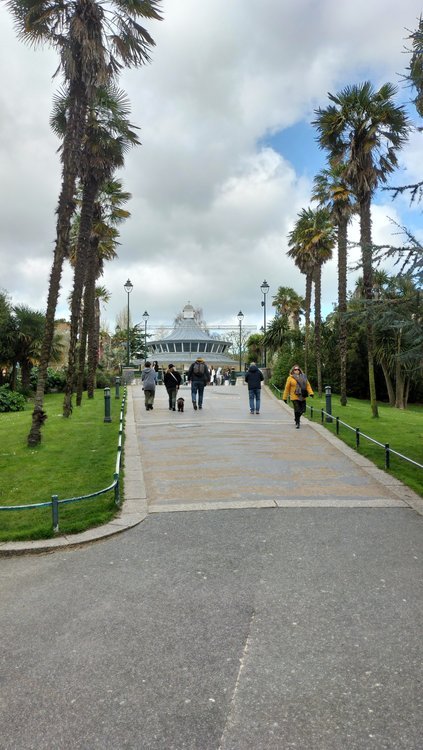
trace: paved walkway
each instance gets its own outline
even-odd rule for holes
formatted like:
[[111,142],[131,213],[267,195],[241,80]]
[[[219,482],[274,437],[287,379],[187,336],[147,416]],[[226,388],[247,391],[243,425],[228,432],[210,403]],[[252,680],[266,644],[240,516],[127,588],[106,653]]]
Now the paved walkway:
[[204,409],[196,412],[192,409],[189,386],[183,386],[179,393],[185,397],[185,413],[169,412],[165,387],[157,387],[154,411],[145,412],[143,393],[139,385],[129,387],[125,435],[125,471],[124,490],[125,502],[119,515],[109,523],[79,534],[29,542],[0,542],[0,556],[45,552],[91,543],[125,531],[143,521],[148,513],[191,510],[274,507],[411,507],[423,516],[423,499],[399,481],[377,468],[368,460],[333,436],[319,424],[303,418],[300,431],[295,431],[292,410],[276,399],[267,388],[262,391],[262,413],[258,416],[249,414],[247,387],[240,380],[236,386],[208,387],[205,392]]
[[153,412],[145,412],[140,387],[129,389],[125,453],[125,505],[104,543],[56,549],[54,554],[24,555],[0,559],[0,705],[0,750],[266,750],[421,750],[423,709],[421,644],[423,535],[420,499],[331,438],[320,426],[305,422],[299,433],[293,427],[292,412],[265,393],[261,416],[250,416],[244,386],[207,389],[203,411],[194,413],[189,406],[184,414],[169,412],[161,388]]
[[168,411],[165,389],[158,389],[154,411],[145,412],[142,389],[134,386],[132,393],[137,442],[140,447],[147,493],[149,512],[222,508],[273,507],[404,507],[409,504],[423,512],[423,500],[397,480],[389,476],[330,434],[319,424],[303,419],[300,431],[295,430],[292,410],[279,401],[267,390],[263,391],[261,415],[250,415],[247,386],[239,382],[236,386],[209,387],[205,391],[204,408],[200,412],[192,409],[189,387],[180,389],[185,398],[185,412],[181,414]]

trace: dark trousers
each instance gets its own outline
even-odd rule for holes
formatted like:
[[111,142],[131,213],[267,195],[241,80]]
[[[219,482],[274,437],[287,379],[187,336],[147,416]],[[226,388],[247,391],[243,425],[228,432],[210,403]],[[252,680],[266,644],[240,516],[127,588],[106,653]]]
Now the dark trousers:
[[195,403],[197,402],[197,392],[198,394],[198,406],[202,407],[204,390],[205,385],[204,382],[198,381],[192,381],[191,386],[192,402]]
[[306,411],[306,402],[305,400],[301,401],[296,399],[292,401],[294,410],[294,414],[295,422],[299,423],[301,415]]
[[171,388],[167,387],[167,391],[169,398],[169,409],[175,409],[177,390],[176,385],[175,388]]

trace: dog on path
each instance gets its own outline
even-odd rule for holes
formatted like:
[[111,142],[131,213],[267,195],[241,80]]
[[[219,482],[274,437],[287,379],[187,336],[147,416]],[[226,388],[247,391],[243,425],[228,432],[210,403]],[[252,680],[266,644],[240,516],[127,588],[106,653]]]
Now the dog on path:
[[178,397],[177,402],[176,401],[177,405],[178,412],[184,412],[184,398],[182,397]]

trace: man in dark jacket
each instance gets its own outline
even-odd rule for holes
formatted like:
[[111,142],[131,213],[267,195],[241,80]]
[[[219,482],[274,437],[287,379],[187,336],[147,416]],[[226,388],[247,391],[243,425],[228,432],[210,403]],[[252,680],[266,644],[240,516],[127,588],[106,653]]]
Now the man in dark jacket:
[[175,411],[176,407],[176,400],[177,392],[181,384],[181,375],[175,369],[173,364],[169,364],[167,370],[164,375],[164,384],[166,388],[169,398],[169,410]]
[[252,362],[245,376],[245,381],[248,385],[250,412],[252,414],[259,414],[260,412],[261,383],[263,380],[263,375],[257,366],[256,363]]
[[188,371],[188,380],[191,384],[192,401],[194,410],[197,410],[197,393],[198,395],[198,409],[202,409],[204,389],[208,382],[210,382],[210,373],[207,366],[202,358],[198,357],[194,363],[192,363]]

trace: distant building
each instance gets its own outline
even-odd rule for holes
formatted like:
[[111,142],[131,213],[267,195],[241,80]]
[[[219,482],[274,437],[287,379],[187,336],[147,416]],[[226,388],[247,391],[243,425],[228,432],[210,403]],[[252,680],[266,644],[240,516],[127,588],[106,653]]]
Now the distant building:
[[175,327],[169,335],[163,338],[148,342],[148,359],[157,361],[160,366],[166,368],[169,363],[173,363],[179,370],[187,369],[198,357],[202,357],[208,365],[221,366],[235,366],[234,360],[228,352],[232,342],[215,339],[208,335],[198,324],[195,319],[193,306],[187,303],[182,311],[182,319]]

